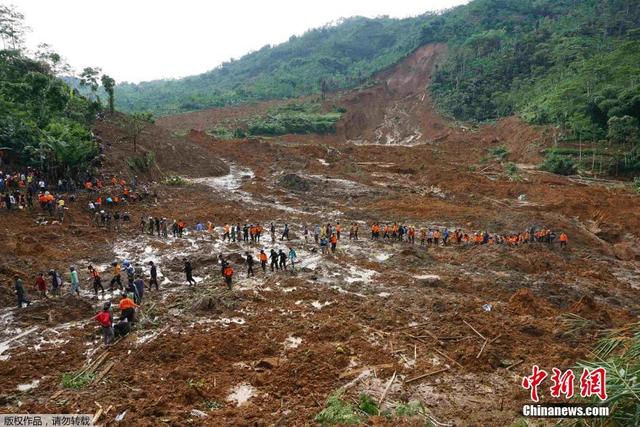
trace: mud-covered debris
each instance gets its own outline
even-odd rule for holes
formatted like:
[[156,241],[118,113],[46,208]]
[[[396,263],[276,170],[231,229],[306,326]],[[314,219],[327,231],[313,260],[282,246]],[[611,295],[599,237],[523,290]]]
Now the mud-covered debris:
[[290,173],[282,176],[279,180],[279,185],[287,189],[294,191],[307,191],[311,189],[311,184],[308,180],[303,178],[296,174]]

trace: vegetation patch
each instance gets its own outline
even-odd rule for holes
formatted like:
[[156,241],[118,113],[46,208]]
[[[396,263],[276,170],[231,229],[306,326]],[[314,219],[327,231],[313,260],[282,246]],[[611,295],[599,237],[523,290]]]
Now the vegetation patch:
[[182,177],[178,175],[172,175],[167,177],[163,180],[163,184],[173,186],[180,186],[187,185],[188,181]]
[[86,372],[82,373],[76,372],[71,372],[62,374],[61,383],[64,388],[77,390],[85,387],[91,383],[95,378],[95,373],[91,372]]
[[343,113],[334,110],[329,112],[322,112],[319,104],[315,103],[299,104],[294,103],[272,109],[269,113],[262,117],[255,117],[247,122],[248,134],[255,136],[272,136],[288,134],[307,134],[312,133],[323,134],[335,132],[335,124],[341,117]]

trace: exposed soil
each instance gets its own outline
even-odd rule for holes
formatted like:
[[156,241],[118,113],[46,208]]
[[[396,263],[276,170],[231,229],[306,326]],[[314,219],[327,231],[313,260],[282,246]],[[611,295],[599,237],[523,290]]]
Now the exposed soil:
[[[391,376],[397,375],[382,404],[383,409],[418,399],[436,421],[458,425],[511,425],[529,396],[519,384],[534,363],[545,369],[571,367],[593,347],[598,331],[637,321],[640,280],[637,247],[640,199],[626,184],[556,176],[533,169],[550,138],[544,128],[533,128],[512,117],[491,126],[472,128],[444,120],[430,106],[426,90],[430,71],[445,48],[437,45],[423,47],[400,65],[381,74],[377,86],[333,95],[348,111],[334,136],[298,135],[249,140],[215,141],[198,131],[190,134],[194,155],[187,151],[172,165],[172,152],[157,153],[165,168],[185,175],[197,171],[190,185],[176,186],[148,183],[160,198],[129,206],[133,221],[117,234],[92,227],[84,209],[86,194],[70,209],[73,220],[60,225],[36,225],[34,212],[2,213],[1,270],[3,284],[0,343],[38,326],[38,330],[10,342],[0,355],[2,412],[90,413],[111,408],[100,420],[113,425],[115,416],[124,412],[127,425],[311,425],[330,394],[343,387],[349,400],[364,392],[379,400]],[[91,291],[84,273],[81,300],[39,301],[21,310],[14,309],[9,279],[17,272],[25,275],[30,292],[36,271],[79,265],[83,274],[89,261],[104,271],[115,257],[143,264],[152,259],[159,267],[161,292],[147,291],[135,332],[115,344],[95,371],[106,373],[80,391],[61,388],[61,373],[80,370],[103,354],[98,328],[90,319],[104,302]],[[406,243],[370,241],[368,224],[374,221],[508,233],[539,225],[570,234],[569,248],[539,243],[515,247],[458,245],[424,248]],[[250,279],[239,261],[245,252],[294,246],[299,258],[297,274],[260,272]],[[335,255],[321,256],[315,244],[302,238],[302,224],[341,223],[345,230],[354,220],[360,224],[360,240],[350,241],[343,235]],[[221,242],[223,223],[258,223],[290,224],[292,240],[271,242],[268,232],[261,243]],[[252,114],[274,103],[186,114],[158,120],[171,131],[201,130],[230,115]],[[184,239],[166,239],[139,234],[139,217],[151,215],[186,220],[189,229]],[[225,291],[216,259],[221,252],[233,260],[236,272],[233,291]],[[487,151],[500,144],[509,148],[508,161],[521,165],[515,181]],[[207,174],[204,159],[224,158],[229,175]],[[294,174],[310,187],[296,192],[280,185],[287,174]],[[109,167],[115,169],[126,155],[115,142],[106,154]],[[197,286],[186,287],[182,271],[182,258],[191,259]],[[216,224],[213,234],[194,232],[197,220]],[[118,133],[108,119],[101,126],[103,140]],[[40,379],[38,386],[23,392],[16,387]],[[614,246],[623,243],[628,254],[616,257]],[[414,381],[408,379],[446,368],[442,372]],[[374,420],[377,425],[398,425],[398,421]],[[143,145],[149,150],[154,140],[149,133]]]

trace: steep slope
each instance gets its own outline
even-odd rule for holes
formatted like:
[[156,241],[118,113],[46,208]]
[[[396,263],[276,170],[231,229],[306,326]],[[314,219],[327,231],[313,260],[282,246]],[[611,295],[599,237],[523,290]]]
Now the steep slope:
[[186,139],[175,136],[165,129],[151,123],[146,125],[140,135],[137,144],[137,148],[135,152],[124,122],[124,115],[116,113],[96,122],[94,132],[102,141],[104,149],[104,172],[120,175],[130,159],[137,158],[144,158],[145,153],[152,153],[156,163],[148,169],[139,171],[129,170],[128,173],[132,174],[137,173],[155,178],[172,173],[194,177],[223,175],[229,172],[228,166],[221,160],[199,146]]
[[199,75],[176,80],[162,80],[132,84],[125,83],[118,86],[116,100],[118,109],[125,111],[149,110],[161,115],[261,100],[291,98],[320,92],[321,88],[332,90],[358,85],[375,73],[397,62],[421,44],[420,31],[424,22],[435,16],[426,14],[419,17],[403,19],[354,17],[311,30],[299,37],[293,36],[286,42],[276,46],[266,46],[239,59],[227,62],[215,69]]

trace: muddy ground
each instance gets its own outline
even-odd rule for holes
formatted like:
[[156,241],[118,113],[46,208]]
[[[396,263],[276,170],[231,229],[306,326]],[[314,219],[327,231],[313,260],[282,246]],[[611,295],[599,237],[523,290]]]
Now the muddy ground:
[[[64,224],[36,224],[37,212],[2,213],[2,291],[0,367],[1,412],[100,413],[99,422],[111,425],[120,413],[128,425],[311,425],[328,397],[342,387],[348,400],[364,393],[381,400],[390,379],[394,378],[381,405],[385,410],[417,399],[435,421],[452,425],[510,425],[529,396],[519,383],[534,365],[567,369],[589,354],[599,331],[637,321],[640,280],[637,239],[639,198],[627,184],[614,181],[557,176],[536,170],[541,150],[551,142],[547,130],[528,127],[515,117],[481,128],[464,127],[439,117],[425,99],[424,81],[409,78],[434,65],[430,55],[443,53],[439,46],[422,49],[406,62],[380,76],[381,84],[362,92],[335,94],[349,109],[335,136],[294,135],[265,139],[214,141],[197,132],[198,157],[222,158],[230,170],[227,175],[209,176],[201,166],[185,186],[147,183],[160,196],[128,207],[134,220],[118,233],[95,228],[84,211],[88,195],[81,195]],[[161,291],[147,291],[135,331],[105,351],[92,318],[104,301],[89,289],[85,267],[89,262],[105,271],[113,259],[145,263],[153,259],[160,271]],[[406,243],[370,241],[367,226],[372,221],[509,233],[540,225],[570,234],[569,249],[537,243],[518,247],[453,245],[427,249]],[[29,308],[14,309],[9,278],[17,272],[25,276],[30,293],[35,272],[53,267],[65,272],[70,264],[81,266],[82,297],[35,301]],[[251,279],[239,261],[244,251],[295,247],[300,262],[296,273],[260,271]],[[244,244],[221,242],[221,226],[226,223],[290,224],[293,240]],[[340,222],[345,229],[353,221],[360,223],[360,239],[352,242],[343,236],[334,255],[321,256],[313,243],[302,238],[301,225]],[[183,239],[164,239],[139,233],[139,217],[150,215],[186,220],[189,230]],[[94,381],[78,390],[61,387],[61,375],[86,368],[97,372]],[[216,259],[219,253],[231,256],[237,272],[233,291],[224,290]],[[504,163],[490,157],[489,149],[503,143],[509,150],[509,160],[519,165],[517,178],[506,173]],[[217,116],[253,114],[263,107],[197,114],[193,120],[215,122]],[[172,132],[193,127],[188,114],[158,121]],[[192,259],[197,286],[187,287],[181,269],[184,256]],[[304,184],[302,192],[283,186],[284,174],[296,174]],[[214,234],[194,232],[196,221],[211,221],[217,226]],[[395,130],[390,110],[409,114]],[[361,96],[384,107],[379,111],[355,100]],[[397,425],[402,420],[370,419],[370,424]],[[418,417],[401,422],[422,426],[425,419]],[[109,292],[104,299],[118,299]]]

